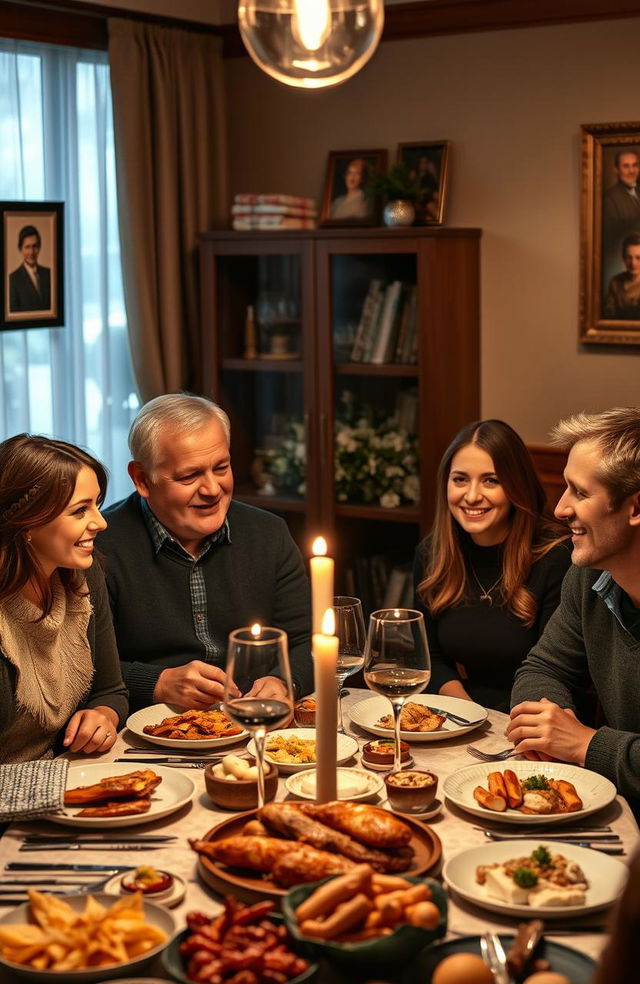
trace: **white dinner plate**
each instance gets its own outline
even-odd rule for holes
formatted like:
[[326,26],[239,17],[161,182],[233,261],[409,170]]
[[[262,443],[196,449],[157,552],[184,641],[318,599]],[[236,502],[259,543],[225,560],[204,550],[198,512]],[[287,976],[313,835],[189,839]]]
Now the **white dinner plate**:
[[[345,767],[337,768],[338,784],[341,779],[346,783],[353,779],[365,787],[359,792],[350,792],[346,790],[342,794],[338,785],[337,800],[360,801],[370,801],[377,797],[384,789],[384,781],[380,777],[372,775],[365,770]],[[286,789],[291,794],[303,799],[316,800],[315,785],[312,790],[305,788],[306,777],[315,778],[316,772],[315,767],[290,775],[285,782]]]
[[[120,981],[122,974],[141,970],[153,961],[170,942],[176,931],[176,923],[172,914],[160,905],[143,900],[145,922],[164,932],[167,938],[165,942],[158,944],[146,952],[123,962],[71,971],[41,970],[11,962],[0,956],[0,966],[10,969],[16,976],[40,984],[91,984],[102,981]],[[0,917],[0,924],[5,927],[30,923],[34,923],[31,913],[30,902],[19,905]],[[78,915],[84,911],[88,894],[67,896],[63,899]],[[94,899],[109,909],[114,903],[114,897],[101,893],[91,893]]]
[[[570,764],[510,760],[508,763],[500,762],[478,763],[459,770],[448,776],[444,783],[443,792],[454,804],[467,812],[487,820],[504,823],[526,825],[547,825],[580,819],[610,804],[616,798],[616,787],[607,779],[589,770]],[[515,809],[498,812],[483,808],[473,797],[473,791],[478,785],[488,789],[488,775],[493,771],[503,771],[508,768],[515,772],[520,779],[542,774],[551,779],[560,779],[572,782],[583,803],[583,810],[567,813],[536,815],[524,814]]]
[[[303,771],[308,769],[314,764],[309,762],[299,763],[279,761],[271,757],[266,749],[271,739],[282,736],[285,740],[296,736],[301,739],[315,741],[316,737],[316,729],[306,728],[275,730],[267,733],[265,741],[265,761],[271,762],[278,766],[279,773],[286,774]],[[352,737],[338,732],[337,737],[337,764],[341,765],[357,753],[358,749],[357,741]],[[254,739],[251,739],[246,747],[249,754],[255,757],[255,746]]]
[[[483,724],[488,714],[487,710],[477,703],[458,698],[429,694],[417,694],[408,699],[414,702],[420,703],[445,713],[448,711],[475,723],[467,725],[457,724],[447,718],[439,729],[431,732],[417,732],[401,730],[400,734],[402,739],[408,742],[433,742],[459,736],[471,731]],[[362,700],[352,706],[349,711],[352,722],[370,733],[383,737],[391,737],[392,730],[378,727],[377,722],[384,716],[392,712],[389,700],[382,696],[374,696]]]
[[158,765],[142,766],[128,763],[96,763],[70,767],[68,771],[66,789],[74,789],[80,786],[90,786],[107,777],[123,775],[146,768],[151,768],[163,781],[151,792],[151,807],[146,813],[117,817],[79,817],[78,814],[84,806],[64,807],[64,813],[48,815],[46,819],[66,826],[87,828],[100,827],[114,828],[138,825],[162,818],[180,809],[191,800],[195,792],[195,784],[191,778],[178,769],[167,768]]
[[[498,842],[465,850],[446,861],[443,870],[443,879],[447,885],[462,897],[485,909],[518,917],[558,919],[586,914],[610,906],[622,892],[628,873],[627,867],[621,862],[597,851],[567,843],[547,842],[541,840],[517,840]],[[588,885],[585,905],[536,907],[526,904],[513,904],[490,897],[485,887],[476,883],[476,866],[504,862],[510,859],[527,856],[543,844],[553,855],[559,854],[578,864],[584,873]]]
[[217,738],[189,739],[174,739],[146,734],[143,730],[145,726],[159,724],[166,718],[182,714],[186,709],[165,704],[156,704],[141,709],[133,714],[127,719],[126,726],[135,735],[152,744],[175,749],[196,750],[204,750],[236,744],[247,737],[248,733],[245,729],[235,735]]

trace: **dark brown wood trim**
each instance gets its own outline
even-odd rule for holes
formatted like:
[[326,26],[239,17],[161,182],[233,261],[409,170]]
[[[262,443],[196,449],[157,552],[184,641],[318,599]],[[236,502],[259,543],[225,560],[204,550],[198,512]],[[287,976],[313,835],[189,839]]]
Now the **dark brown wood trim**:
[[533,460],[539,478],[545,490],[548,506],[552,511],[565,489],[563,474],[567,456],[564,451],[547,445],[535,444],[529,444],[528,449]]

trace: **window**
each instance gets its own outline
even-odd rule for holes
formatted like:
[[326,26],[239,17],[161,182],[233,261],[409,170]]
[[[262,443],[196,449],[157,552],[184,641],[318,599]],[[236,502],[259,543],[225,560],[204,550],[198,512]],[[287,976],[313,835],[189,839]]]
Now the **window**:
[[114,144],[107,53],[0,39],[0,200],[56,200],[65,201],[65,326],[60,328],[0,331],[0,440],[20,432],[42,433],[81,445],[98,457],[110,470],[109,503],[129,494],[132,487],[126,472],[128,427],[139,405],[130,365],[121,275],[116,198]]

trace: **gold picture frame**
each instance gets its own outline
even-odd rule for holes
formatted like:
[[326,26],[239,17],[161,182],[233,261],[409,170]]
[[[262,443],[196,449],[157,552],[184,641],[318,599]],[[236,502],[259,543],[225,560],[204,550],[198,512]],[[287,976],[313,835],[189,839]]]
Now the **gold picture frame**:
[[398,144],[397,161],[404,164],[421,186],[421,196],[415,203],[416,213],[415,225],[443,225],[448,188],[450,140],[440,140],[438,141],[423,141]]

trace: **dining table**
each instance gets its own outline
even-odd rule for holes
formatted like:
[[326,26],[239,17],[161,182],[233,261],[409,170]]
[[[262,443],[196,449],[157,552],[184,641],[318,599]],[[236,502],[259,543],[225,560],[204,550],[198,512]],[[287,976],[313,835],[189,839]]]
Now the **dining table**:
[[[92,849],[58,850],[54,847],[35,853],[20,851],[25,835],[86,833],[44,820],[21,821],[10,824],[0,839],[0,881],[6,882],[9,877],[6,867],[10,862],[76,863],[135,866],[145,863],[180,876],[186,883],[186,897],[173,909],[178,931],[184,928],[186,914],[193,909],[215,915],[221,909],[222,900],[198,875],[198,858],[189,845],[189,838],[200,838],[234,814],[215,806],[206,792],[203,767],[185,767],[185,773],[195,782],[195,793],[191,801],[178,811],[160,819],[145,821],[142,817],[139,825],[104,832],[104,836],[132,834],[166,834],[177,838],[148,851],[115,850],[92,845]],[[442,858],[431,876],[437,877],[444,862],[460,852],[486,843],[485,828],[495,826],[457,807],[444,796],[443,787],[448,776],[478,762],[466,751],[469,744],[492,752],[508,745],[504,733],[509,718],[506,714],[489,709],[486,721],[474,730],[461,735],[454,731],[445,740],[413,742],[411,751],[416,768],[427,768],[439,776],[438,797],[442,802],[442,810],[425,822],[442,842]],[[451,894],[449,900],[447,940],[489,931],[513,933],[520,919],[493,912]],[[572,947],[596,959],[606,941],[606,913],[598,912],[557,922],[552,929],[552,940]],[[588,819],[596,825],[609,825],[620,840],[624,853],[620,859],[627,862],[640,842],[640,833],[634,816],[623,796],[616,796],[615,800]],[[102,755],[90,757],[89,761],[104,763],[127,757],[132,769],[154,767],[136,764],[137,760],[164,751],[160,746],[148,744],[124,727],[110,751]],[[349,713],[355,704],[372,696],[368,690],[350,689],[344,693],[345,729],[357,740],[359,752],[346,765],[360,766],[361,747],[374,736],[352,722]],[[158,960],[138,977],[167,978]],[[285,787],[285,777],[281,775],[275,800],[292,799]],[[87,756],[66,754],[73,764],[87,763]],[[1,896],[0,915],[11,907],[6,898]],[[244,745],[229,746],[228,752],[243,754]],[[74,876],[76,881],[92,882],[98,876]],[[8,974],[2,979],[8,984],[17,984],[18,979]],[[25,884],[36,877],[30,874],[18,875]],[[140,748],[140,755],[125,753],[125,748]],[[388,806],[383,791],[377,805]]]

